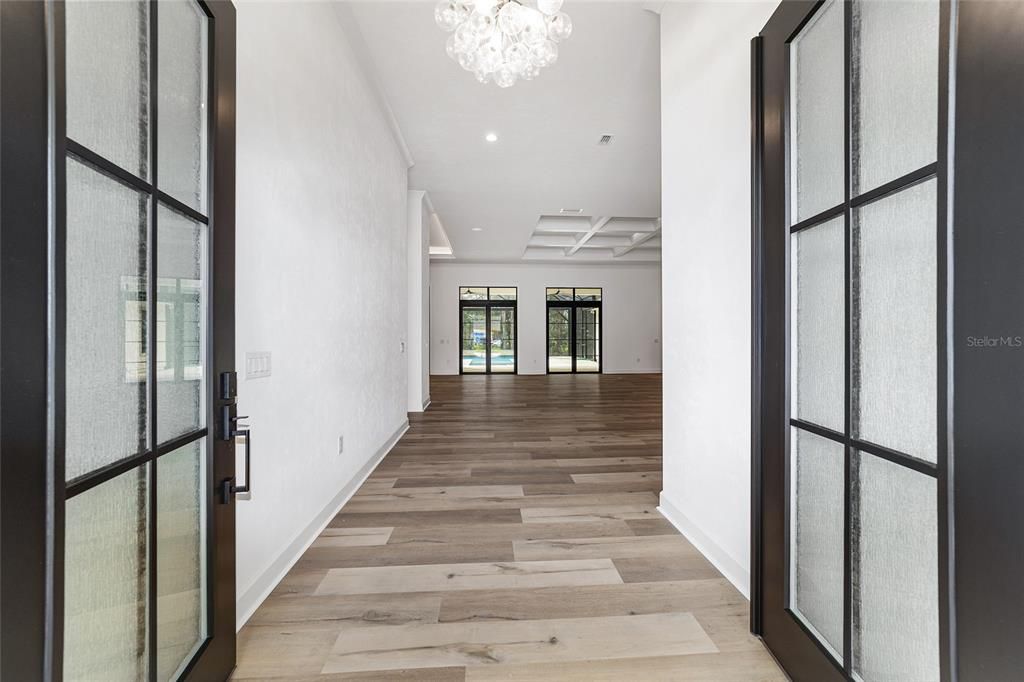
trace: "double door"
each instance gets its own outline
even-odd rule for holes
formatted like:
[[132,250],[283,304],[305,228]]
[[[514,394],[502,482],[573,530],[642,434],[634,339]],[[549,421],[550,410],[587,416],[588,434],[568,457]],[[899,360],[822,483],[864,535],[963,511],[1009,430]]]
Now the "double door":
[[461,307],[460,338],[460,372],[464,374],[517,374],[516,304],[511,301],[496,302],[464,303]]
[[600,373],[602,369],[602,314],[600,289],[548,289],[547,298],[547,373]]

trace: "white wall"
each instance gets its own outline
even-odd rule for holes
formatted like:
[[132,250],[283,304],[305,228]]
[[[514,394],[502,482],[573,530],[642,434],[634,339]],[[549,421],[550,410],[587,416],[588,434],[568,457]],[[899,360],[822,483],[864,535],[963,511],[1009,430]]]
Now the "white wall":
[[[407,167],[375,92],[363,72],[338,6],[330,3],[242,3],[238,4],[237,139],[237,363],[242,373],[246,351],[272,351],[272,376],[239,382],[240,412],[249,415],[253,431],[253,495],[237,502],[237,565],[239,622],[244,620],[350,492],[407,421],[407,366],[399,345],[406,337]],[[344,434],[344,452],[339,454],[338,437]]]
[[664,488],[661,498],[663,512],[747,595],[749,583],[750,441],[750,369],[749,40],[758,33],[774,9],[776,3],[694,2],[664,4],[661,14],[663,289],[672,294],[664,311],[664,336],[669,339],[664,352]]
[[407,264],[408,299],[408,412],[422,412],[429,399],[429,340],[428,336],[429,280],[429,248],[431,212],[425,191],[411,189],[408,193]]
[[605,265],[557,264],[477,264],[433,261],[430,266],[430,296],[431,374],[457,374],[459,370],[459,286],[518,286],[519,374],[544,374],[546,359],[546,286],[603,287],[604,372],[661,372],[661,269],[659,265],[621,264]]

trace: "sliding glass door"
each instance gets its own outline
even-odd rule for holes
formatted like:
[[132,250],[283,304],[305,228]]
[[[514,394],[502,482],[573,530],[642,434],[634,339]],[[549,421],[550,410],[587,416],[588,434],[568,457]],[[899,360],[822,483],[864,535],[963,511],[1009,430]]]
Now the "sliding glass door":
[[516,303],[517,291],[515,287],[460,287],[460,374],[517,373],[517,310]]
[[547,373],[598,373],[602,371],[601,288],[547,288]]

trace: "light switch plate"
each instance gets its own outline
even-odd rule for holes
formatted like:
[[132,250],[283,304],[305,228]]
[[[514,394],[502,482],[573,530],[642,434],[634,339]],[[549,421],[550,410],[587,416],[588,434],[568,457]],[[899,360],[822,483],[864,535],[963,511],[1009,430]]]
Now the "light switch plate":
[[263,352],[247,352],[245,356],[245,376],[246,380],[268,377],[271,375],[271,352],[267,351]]

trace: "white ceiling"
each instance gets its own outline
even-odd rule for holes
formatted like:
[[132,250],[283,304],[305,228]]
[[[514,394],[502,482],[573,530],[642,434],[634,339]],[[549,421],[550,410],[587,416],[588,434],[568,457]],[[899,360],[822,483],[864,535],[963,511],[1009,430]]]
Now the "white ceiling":
[[[433,23],[433,2],[354,2],[350,4],[381,86],[415,162],[410,171],[410,188],[428,191],[458,260],[507,261],[536,258],[526,247],[544,215],[558,215],[562,208],[580,209],[596,223],[601,218],[656,218],[660,213],[660,152],[659,17],[631,2],[565,2],[563,8],[573,19],[573,36],[561,44],[557,64],[543,70],[538,79],[505,89],[480,84],[445,55],[446,34]],[[571,260],[615,260],[609,250],[578,248]],[[651,245],[633,251],[627,260],[657,259],[661,253]],[[607,133],[615,136],[610,145],[598,146],[598,139]],[[487,143],[483,137],[491,131],[499,136],[497,143]]]

